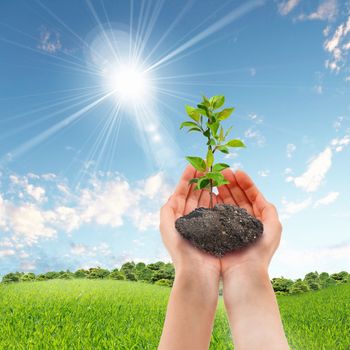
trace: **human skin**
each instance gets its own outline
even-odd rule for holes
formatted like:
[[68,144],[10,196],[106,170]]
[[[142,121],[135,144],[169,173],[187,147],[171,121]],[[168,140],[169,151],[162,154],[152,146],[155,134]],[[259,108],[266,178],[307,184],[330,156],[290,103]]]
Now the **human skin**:
[[166,317],[158,350],[176,350],[183,349],[200,350],[209,348],[210,340],[217,303],[220,274],[220,260],[208,254],[197,249],[179,235],[174,225],[177,218],[187,214],[197,207],[208,207],[210,199],[208,191],[193,191],[193,185],[187,185],[190,179],[199,175],[193,167],[189,165],[185,170],[175,191],[166,204],[161,208],[160,217],[160,230],[163,241],[172,259],[175,269],[175,278],[168,304]]
[[219,194],[213,196],[213,204],[220,203],[234,204],[244,208],[264,223],[264,235],[252,246],[219,259],[195,248],[178,234],[175,227],[175,222],[178,217],[188,214],[197,207],[209,207],[210,196],[207,191],[193,191],[194,185],[189,186],[188,182],[191,178],[200,176],[190,164],[185,170],[175,191],[160,211],[160,229],[163,241],[171,256],[175,269],[175,279],[169,300],[165,322],[159,346],[159,350],[185,349],[208,349],[218,297],[218,289],[220,274],[223,278],[224,290],[224,300],[228,315],[236,349],[242,350],[249,349],[289,349],[284,333],[275,296],[268,275],[268,265],[279,243],[282,229],[275,206],[267,202],[248,176],[239,170],[235,175],[231,170],[224,170],[223,174],[230,184],[219,187]]
[[276,299],[268,273],[268,268],[273,255],[280,243],[282,228],[275,206],[267,201],[248,175],[242,171],[233,172],[229,169],[224,169],[223,174],[230,184],[219,187],[219,192],[216,202],[235,205],[244,208],[263,223],[264,229],[262,237],[252,245],[237,252],[230,253],[221,258],[221,273],[223,281],[223,289],[224,301],[229,320],[235,348],[241,350],[252,349],[267,350],[283,350],[289,348],[284,332]]

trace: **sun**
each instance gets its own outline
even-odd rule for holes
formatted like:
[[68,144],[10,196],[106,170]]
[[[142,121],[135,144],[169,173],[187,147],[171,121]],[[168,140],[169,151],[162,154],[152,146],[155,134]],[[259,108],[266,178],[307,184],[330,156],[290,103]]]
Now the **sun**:
[[139,102],[143,101],[151,96],[152,88],[151,80],[149,74],[139,66],[136,64],[128,63],[130,64],[116,64],[116,67],[111,70],[108,74],[107,78],[109,87],[114,93],[118,101],[123,104],[128,103],[138,104]]

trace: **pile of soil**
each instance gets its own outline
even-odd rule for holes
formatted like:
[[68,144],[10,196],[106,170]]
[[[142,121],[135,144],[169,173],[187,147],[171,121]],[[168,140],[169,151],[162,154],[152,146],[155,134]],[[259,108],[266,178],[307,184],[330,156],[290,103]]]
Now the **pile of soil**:
[[217,204],[212,209],[200,207],[188,214],[177,219],[175,223],[175,227],[182,236],[189,241],[196,247],[217,257],[221,257],[229,252],[240,249],[249,245],[256,241],[263,234],[263,223],[248,213],[245,209],[235,206],[227,204]]

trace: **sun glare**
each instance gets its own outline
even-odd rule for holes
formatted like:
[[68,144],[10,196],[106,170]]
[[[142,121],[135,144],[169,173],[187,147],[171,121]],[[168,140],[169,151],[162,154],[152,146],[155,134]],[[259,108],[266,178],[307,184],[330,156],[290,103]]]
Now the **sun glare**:
[[142,100],[146,97],[150,95],[151,87],[150,80],[147,73],[135,65],[122,65],[116,68],[108,79],[109,79],[109,85],[116,95],[117,99],[121,102],[124,103],[128,102],[135,103]]

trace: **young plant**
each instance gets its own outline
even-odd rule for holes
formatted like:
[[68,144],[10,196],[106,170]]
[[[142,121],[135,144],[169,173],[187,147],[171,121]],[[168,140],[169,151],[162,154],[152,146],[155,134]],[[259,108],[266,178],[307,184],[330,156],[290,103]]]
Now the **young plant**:
[[232,129],[232,126],[225,131],[221,124],[221,122],[229,118],[235,108],[226,108],[218,111],[225,103],[225,96],[214,96],[209,99],[203,95],[203,100],[198,104],[196,108],[190,106],[186,106],[186,112],[192,121],[185,121],[181,124],[180,129],[187,127],[189,132],[200,132],[206,139],[207,151],[205,159],[194,156],[187,156],[186,159],[191,165],[203,175],[190,180],[188,184],[196,183],[195,189],[206,189],[210,191],[210,208],[213,208],[213,188],[229,183],[220,172],[230,165],[223,163],[214,163],[215,158],[214,155],[217,150],[228,155],[230,148],[245,147],[245,145],[240,139],[233,139],[226,141]]

